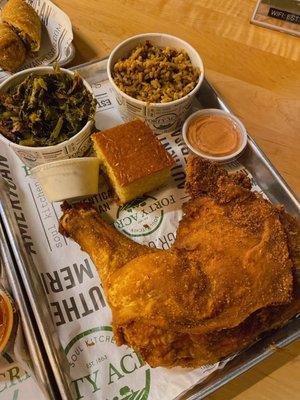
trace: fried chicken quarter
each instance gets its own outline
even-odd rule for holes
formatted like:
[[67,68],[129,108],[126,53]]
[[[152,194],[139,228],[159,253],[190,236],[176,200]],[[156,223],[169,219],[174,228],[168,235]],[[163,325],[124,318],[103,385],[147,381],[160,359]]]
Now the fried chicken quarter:
[[126,344],[134,348],[152,366],[172,366],[194,367],[214,362],[249,345],[262,333],[283,324],[300,309],[300,291],[295,282],[294,271],[298,257],[296,251],[299,245],[300,233],[298,224],[280,208],[275,206],[249,190],[249,181],[240,175],[229,176],[227,172],[214,164],[191,156],[188,161],[186,187],[191,197],[184,209],[185,215],[179,224],[176,240],[171,250],[155,250],[135,243],[107,224],[94,209],[87,205],[66,206],[60,222],[60,231],[75,240],[92,258],[100,274],[108,302],[112,310],[114,332],[117,344]]

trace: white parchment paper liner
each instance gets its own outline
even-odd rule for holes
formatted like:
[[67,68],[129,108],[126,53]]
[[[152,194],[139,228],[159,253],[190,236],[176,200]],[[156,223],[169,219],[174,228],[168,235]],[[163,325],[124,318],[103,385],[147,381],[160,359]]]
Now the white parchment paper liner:
[[[48,0],[26,0],[36,11],[40,17],[42,22],[42,31],[41,48],[37,55],[33,57],[28,57],[20,69],[21,70],[42,65],[47,65],[54,62],[58,62],[63,65],[70,61],[74,51],[74,49],[70,46],[73,40],[73,35],[71,22],[68,16],[54,4]],[[0,83],[12,74],[0,69]],[[0,10],[4,7],[8,0],[0,0]]]
[[[51,307],[53,316],[61,342],[70,365],[70,373],[78,399],[133,400],[171,400],[209,375],[212,371],[222,367],[224,363],[209,365],[197,369],[167,368],[151,368],[143,363],[137,354],[126,346],[119,347],[115,345],[111,329],[111,314],[95,267],[87,254],[81,251],[78,245],[72,241],[61,236],[58,232],[58,220],[61,214],[60,203],[49,203],[43,194],[40,184],[30,176],[30,172],[7,146],[3,145],[0,150],[0,173],[17,186],[12,192],[11,198],[27,249],[31,252],[40,271]],[[117,228],[137,242],[150,246],[166,249],[174,242],[178,223],[182,215],[182,204],[188,199],[184,189],[184,169],[188,150],[182,139],[181,131],[170,134],[162,134],[158,137],[174,158],[176,164],[172,171],[172,177],[168,185],[123,207],[119,207],[111,201],[108,190],[104,183],[100,183],[99,195],[90,198],[91,202],[97,206],[103,217],[110,221]],[[92,87],[98,102],[96,117],[96,125],[98,129],[105,129],[122,122],[110,84],[106,81],[92,79],[93,83]],[[36,398],[21,390],[19,394],[19,400]],[[1,392],[1,400],[11,399],[10,391]],[[90,75],[85,67],[85,76]],[[234,164],[239,169],[239,164]]]

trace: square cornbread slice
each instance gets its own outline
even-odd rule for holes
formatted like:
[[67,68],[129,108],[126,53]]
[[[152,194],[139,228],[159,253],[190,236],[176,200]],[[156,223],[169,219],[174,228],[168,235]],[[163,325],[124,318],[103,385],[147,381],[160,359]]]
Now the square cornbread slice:
[[119,203],[123,204],[148,192],[160,186],[165,183],[170,175],[170,170],[174,163],[172,158],[146,123],[138,119],[92,135],[92,139],[95,151],[99,159],[104,170],[108,176],[112,186],[118,198]]

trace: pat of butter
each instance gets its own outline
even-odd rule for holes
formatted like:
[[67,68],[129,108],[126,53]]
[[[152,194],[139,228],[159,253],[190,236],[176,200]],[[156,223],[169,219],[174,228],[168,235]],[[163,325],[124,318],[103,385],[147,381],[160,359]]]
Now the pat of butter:
[[38,179],[43,189],[44,194],[50,202],[59,201],[98,194],[99,170],[100,161],[94,157],[85,157],[83,158],[74,158],[56,161],[34,167],[31,171],[32,175]]

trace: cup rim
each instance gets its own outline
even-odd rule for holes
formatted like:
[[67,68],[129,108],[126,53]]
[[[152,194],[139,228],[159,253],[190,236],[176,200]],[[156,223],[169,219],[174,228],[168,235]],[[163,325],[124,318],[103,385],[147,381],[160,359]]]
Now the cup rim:
[[[242,153],[246,146],[248,141],[247,139],[248,137],[246,129],[243,123],[233,114],[228,111],[217,109],[209,108],[211,109],[201,109],[191,114],[185,121],[182,127],[182,135],[185,142],[189,149],[194,153],[201,157],[212,161],[223,162],[228,162],[236,159],[238,155]],[[210,156],[194,148],[190,143],[187,137],[188,128],[191,121],[199,115],[222,115],[230,119],[236,123],[238,127],[242,138],[241,143],[238,149],[233,153],[229,155],[220,157]]]
[[[185,101],[190,97],[194,95],[199,89],[204,79],[205,73],[203,62],[201,57],[198,51],[192,46],[187,42],[180,38],[176,36],[164,33],[152,32],[154,33],[145,33],[132,36],[126,39],[120,43],[112,50],[108,59],[107,66],[107,72],[108,78],[110,83],[117,92],[121,94],[124,98],[141,106],[153,107],[154,106],[160,108],[173,106],[181,103]],[[130,96],[121,90],[115,83],[111,73],[112,67],[112,60],[116,53],[125,45],[137,39],[144,40],[153,36],[155,37],[159,36],[163,36],[167,38],[171,38],[177,41],[190,49],[197,56],[199,64],[197,66],[200,70],[200,75],[197,83],[195,87],[188,93],[184,96],[179,99],[164,103],[148,102],[136,99]]]
[[63,166],[67,164],[73,164],[77,162],[82,163],[88,162],[93,163],[98,160],[98,164],[100,164],[100,160],[96,157],[72,157],[74,158],[69,158],[65,159],[55,160],[48,163],[41,164],[31,168],[31,174],[35,176],[37,173],[42,172],[47,169],[47,170],[53,168]]
[[[6,143],[10,146],[20,150],[26,151],[26,149],[32,151],[38,151],[36,152],[47,150],[59,149],[70,143],[81,134],[88,129],[93,126],[93,121],[88,120],[81,130],[77,132],[74,136],[60,143],[48,146],[27,146],[21,145],[12,141],[8,139],[2,134],[0,132],[0,138]],[[12,83],[19,77],[23,75],[26,76],[33,72],[46,71],[53,71],[53,66],[43,66],[39,67],[35,67],[26,69],[18,72],[14,74],[8,78],[0,84],[0,93],[3,87],[10,83]],[[91,87],[85,79],[81,77],[83,83],[88,91],[92,94],[93,98],[95,98]],[[70,75],[74,75],[75,72],[65,68],[60,68],[61,71]]]

